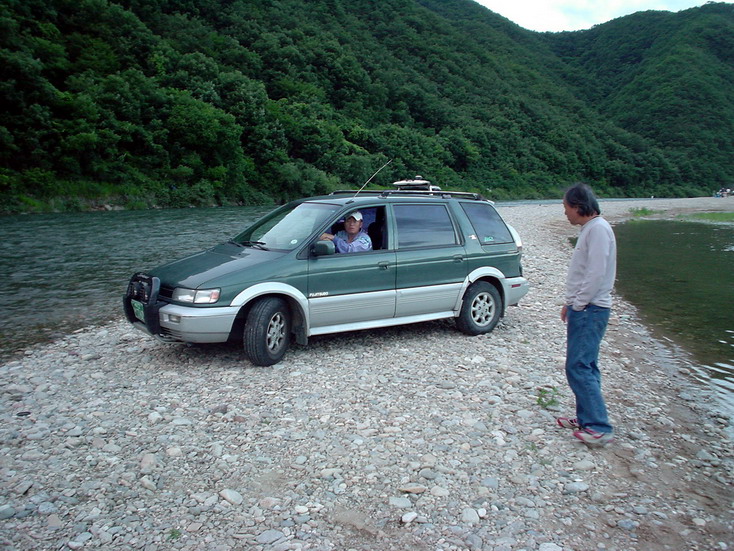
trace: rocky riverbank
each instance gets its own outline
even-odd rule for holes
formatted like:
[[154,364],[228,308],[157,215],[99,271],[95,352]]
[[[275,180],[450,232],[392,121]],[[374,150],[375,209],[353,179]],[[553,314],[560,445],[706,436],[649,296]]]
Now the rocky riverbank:
[[[731,420],[711,409],[700,389],[679,373],[675,351],[653,337],[628,303],[618,299],[601,353],[605,392],[617,436],[615,445],[592,451],[553,424],[555,415],[572,413],[572,398],[563,378],[564,327],[558,318],[570,248],[568,239],[579,231],[569,226],[559,205],[505,207],[503,214],[524,237],[526,275],[533,285],[530,293],[489,336],[466,337],[444,322],[313,338],[308,347],[294,347],[279,366],[253,368],[235,346],[171,347],[145,337],[121,321],[81,331],[53,344],[35,347],[0,366],[2,405],[0,432],[0,545],[9,550],[50,549],[237,550],[490,550],[494,551],[681,550],[722,550],[734,548],[732,443],[725,432]],[[671,211],[727,209],[726,198],[602,203],[605,216],[618,221],[636,207]]]

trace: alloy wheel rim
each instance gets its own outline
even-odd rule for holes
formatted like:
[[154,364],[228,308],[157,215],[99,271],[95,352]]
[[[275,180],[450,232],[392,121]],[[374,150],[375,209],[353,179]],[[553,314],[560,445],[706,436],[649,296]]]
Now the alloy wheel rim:
[[272,352],[277,350],[282,343],[285,335],[285,320],[282,313],[276,313],[271,319],[268,325],[266,339],[268,349]]
[[472,304],[472,318],[477,325],[482,326],[488,325],[492,320],[494,313],[494,302],[489,293],[481,293],[477,295]]

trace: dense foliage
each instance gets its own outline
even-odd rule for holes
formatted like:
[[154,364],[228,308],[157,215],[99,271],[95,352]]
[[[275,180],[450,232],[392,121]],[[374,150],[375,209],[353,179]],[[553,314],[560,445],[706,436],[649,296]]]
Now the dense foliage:
[[475,190],[497,199],[555,197],[571,181],[586,179],[608,196],[707,194],[734,178],[734,88],[733,84],[734,14],[731,4],[715,3],[678,13],[644,12],[575,33],[533,33],[467,0],[5,0],[0,5],[0,185],[4,211],[81,208],[103,202],[133,207],[268,203],[362,184],[389,159],[393,162],[374,179],[377,186],[420,173],[445,187]]

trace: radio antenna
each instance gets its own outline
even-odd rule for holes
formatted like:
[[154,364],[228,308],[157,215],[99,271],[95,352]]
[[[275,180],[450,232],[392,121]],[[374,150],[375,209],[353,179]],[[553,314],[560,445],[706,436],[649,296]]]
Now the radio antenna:
[[392,159],[390,159],[371,176],[362,186],[355,194],[354,197],[356,197],[369,183],[379,172],[392,162]]

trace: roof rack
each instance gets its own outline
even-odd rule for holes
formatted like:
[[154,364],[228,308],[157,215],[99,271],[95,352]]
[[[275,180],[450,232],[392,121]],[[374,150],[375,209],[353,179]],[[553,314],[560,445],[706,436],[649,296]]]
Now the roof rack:
[[388,189],[378,190],[338,190],[334,191],[329,195],[346,194],[358,194],[385,197],[392,195],[401,196],[438,196],[444,198],[462,198],[478,200],[486,200],[483,196],[477,193],[453,191],[444,191],[438,186],[433,184],[428,180],[417,174],[413,179],[409,179],[397,181],[392,184],[396,189],[392,190]]
[[436,190],[434,185],[434,190],[406,189],[402,189],[392,190],[388,189],[378,190],[363,190],[358,192],[358,190],[337,190],[333,191],[328,195],[340,195],[349,194],[353,196],[357,195],[366,195],[383,197],[394,196],[431,196],[445,198],[461,198],[477,200],[486,200],[481,194],[470,192],[449,191],[441,190]]

